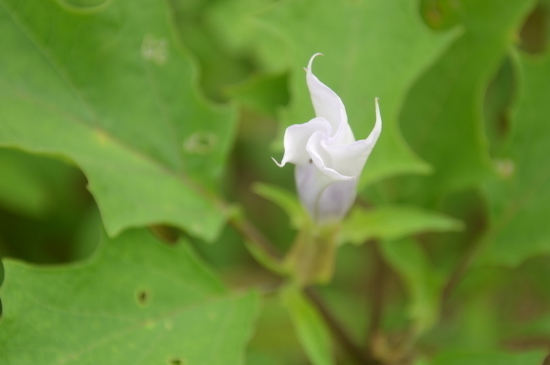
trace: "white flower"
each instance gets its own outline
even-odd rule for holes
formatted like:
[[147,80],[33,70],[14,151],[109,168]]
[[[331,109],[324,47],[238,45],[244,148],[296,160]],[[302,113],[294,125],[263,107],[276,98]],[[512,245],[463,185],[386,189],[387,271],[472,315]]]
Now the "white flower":
[[287,163],[292,163],[296,165],[295,175],[298,193],[301,201],[315,222],[320,223],[341,220],[348,211],[355,200],[358,180],[364,166],[381,132],[382,124],[377,98],[375,102],[376,108],[376,123],[370,135],[365,139],[356,141],[347,120],[346,110],[341,100],[336,93],[320,81],[312,72],[311,68],[314,58],[321,54],[317,53],[311,57],[306,70],[306,79],[316,116],[307,123],[294,125],[287,128],[284,137],[284,143],[285,153],[280,164],[275,161],[280,168]]

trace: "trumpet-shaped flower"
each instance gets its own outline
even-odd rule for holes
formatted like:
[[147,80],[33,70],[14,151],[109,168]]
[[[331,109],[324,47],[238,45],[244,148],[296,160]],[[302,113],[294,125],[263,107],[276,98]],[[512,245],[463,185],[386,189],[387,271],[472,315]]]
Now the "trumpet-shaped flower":
[[358,180],[365,164],[381,132],[382,124],[377,98],[375,102],[376,110],[376,120],[374,128],[366,139],[356,141],[352,131],[348,123],[346,111],[341,99],[336,93],[324,84],[312,73],[312,64],[318,53],[311,57],[306,70],[306,79],[316,117],[306,123],[293,125],[286,129],[284,137],[284,155],[281,162],[276,164],[281,167],[288,163],[296,164],[295,177],[298,193],[301,201],[314,221],[320,224],[341,220],[346,214],[355,200]]

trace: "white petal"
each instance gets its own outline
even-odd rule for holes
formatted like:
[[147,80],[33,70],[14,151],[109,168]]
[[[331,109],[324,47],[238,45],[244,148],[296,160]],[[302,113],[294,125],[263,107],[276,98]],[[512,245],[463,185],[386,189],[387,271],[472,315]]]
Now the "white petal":
[[313,220],[317,221],[317,212],[318,202],[322,193],[326,188],[328,186],[334,182],[331,178],[322,173],[315,164],[307,164],[303,165],[297,165],[295,171],[295,177],[298,194],[302,205],[306,208]]
[[312,164],[296,166],[295,176],[298,194],[301,202],[308,212],[314,221],[320,223],[343,218],[355,200],[357,179],[335,181],[318,169],[316,165]]
[[331,126],[324,118],[315,118],[306,123],[294,125],[288,127],[285,132],[284,139],[284,146],[285,152],[281,164],[274,160],[277,165],[281,167],[290,162],[297,165],[310,163],[310,156],[306,149],[307,142],[314,133],[318,132],[325,136],[331,135]]
[[[347,145],[341,144],[329,144],[327,140],[319,140],[316,146],[312,147],[318,155],[322,156],[324,166],[335,171],[340,175],[356,177],[360,175],[365,164],[381,132],[382,124],[377,98],[376,100],[376,122],[374,127],[370,134],[366,139],[357,141]],[[310,139],[312,144],[318,141]]]
[[342,220],[355,201],[358,180],[354,179],[352,180],[338,181],[331,184],[322,192],[318,202],[316,216],[317,222],[322,223]]
[[348,124],[346,111],[342,101],[336,93],[318,79],[312,72],[312,64],[315,57],[322,54],[318,53],[310,58],[306,72],[306,79],[312,101],[316,116],[326,119],[331,125],[335,142],[346,144],[355,141],[354,135]]
[[[314,165],[325,175],[332,181],[347,180],[355,178],[353,175],[348,175],[342,174],[337,170],[338,166],[334,166],[333,162],[333,158],[323,145],[328,139],[326,136],[318,132],[312,135],[307,142],[306,149]],[[347,144],[342,146],[347,147]]]

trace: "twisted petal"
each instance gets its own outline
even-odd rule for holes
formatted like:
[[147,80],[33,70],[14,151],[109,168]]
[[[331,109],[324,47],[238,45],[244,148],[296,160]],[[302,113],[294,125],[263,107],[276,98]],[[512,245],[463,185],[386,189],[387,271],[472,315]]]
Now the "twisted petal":
[[344,104],[338,95],[332,90],[318,79],[312,72],[312,64],[315,57],[322,54],[318,53],[310,58],[306,71],[306,79],[312,101],[316,116],[326,119],[332,127],[334,142],[346,144],[353,142],[355,139],[347,120],[347,116]]
[[366,139],[357,141],[350,144],[330,144],[329,140],[317,138],[310,138],[307,148],[311,156],[317,156],[317,159],[312,159],[315,163],[322,171],[335,180],[342,176],[353,177],[358,177],[361,173],[364,166],[381,132],[382,124],[378,103],[376,99],[376,122],[374,127],[370,134]]
[[296,166],[295,176],[298,193],[300,200],[314,221],[321,223],[331,220],[338,220],[343,218],[355,200],[357,179],[334,180],[318,169],[317,165],[311,164],[304,165]]
[[297,165],[308,164],[310,160],[310,156],[306,149],[306,146],[310,138],[315,132],[325,136],[329,136],[331,132],[331,127],[328,121],[323,118],[315,118],[303,124],[292,125],[286,129],[284,137],[284,146],[285,152],[281,164],[274,160],[277,165],[281,167],[290,162]]
[[355,201],[358,181],[357,179],[351,179],[353,180],[338,181],[329,185],[320,195],[317,207],[316,218],[317,222],[322,223],[343,219]]
[[307,142],[306,149],[310,156],[313,164],[325,175],[332,181],[347,180],[355,178],[355,176],[343,174],[336,170],[339,166],[334,166],[332,157],[327,150],[323,147],[324,143],[327,139],[322,133],[318,132],[312,135]]

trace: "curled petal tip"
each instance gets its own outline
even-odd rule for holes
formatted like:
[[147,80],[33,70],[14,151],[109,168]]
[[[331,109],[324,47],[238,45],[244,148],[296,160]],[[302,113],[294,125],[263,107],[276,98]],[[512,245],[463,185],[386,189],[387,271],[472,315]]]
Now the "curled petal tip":
[[374,141],[376,141],[382,129],[382,119],[379,104],[379,98],[375,98],[375,111],[376,117],[375,126],[370,134],[374,134]]
[[275,158],[271,157],[272,159],[278,167],[282,167],[286,164],[283,162],[281,163],[277,162],[277,160]]
[[318,56],[323,56],[323,54],[321,53],[315,53],[310,59],[308,63],[308,65],[306,71],[308,70],[311,71],[311,67],[314,59]]

